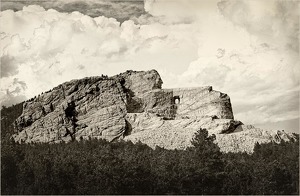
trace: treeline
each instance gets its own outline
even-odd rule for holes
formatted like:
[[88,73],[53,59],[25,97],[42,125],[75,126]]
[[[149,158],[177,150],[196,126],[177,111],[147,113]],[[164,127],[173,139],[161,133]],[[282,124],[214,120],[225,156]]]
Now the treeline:
[[134,144],[130,142],[119,141],[110,143],[104,140],[98,140],[94,139],[55,144],[16,144],[11,141],[2,141],[1,156],[1,194],[125,194],[244,194],[299,194],[299,134],[294,141],[256,145],[253,154],[239,153],[221,153],[219,147],[213,142],[215,138],[208,135],[207,130],[200,130],[193,141],[194,146],[184,150],[168,150],[161,148],[152,149],[141,143]]
[[5,141],[9,140],[9,139],[14,132],[14,128],[13,125],[15,120],[20,116],[21,116],[23,109],[23,102],[20,103],[9,107],[2,106],[1,113],[1,141]]

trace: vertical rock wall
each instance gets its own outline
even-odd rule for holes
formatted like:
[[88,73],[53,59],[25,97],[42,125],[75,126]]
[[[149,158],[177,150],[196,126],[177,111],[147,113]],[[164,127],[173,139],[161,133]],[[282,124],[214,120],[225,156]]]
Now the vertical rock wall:
[[203,117],[208,116],[215,117],[219,119],[234,119],[231,106],[230,99],[228,95],[217,91],[214,91],[211,86],[207,87],[194,88],[184,89],[171,89],[174,97],[178,98],[179,102],[177,105],[177,115],[184,116],[194,116]]

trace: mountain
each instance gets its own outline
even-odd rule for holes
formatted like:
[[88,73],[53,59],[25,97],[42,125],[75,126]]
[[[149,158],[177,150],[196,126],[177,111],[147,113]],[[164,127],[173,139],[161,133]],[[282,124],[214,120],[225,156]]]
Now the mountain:
[[234,119],[230,99],[227,94],[216,91],[210,86],[195,88],[169,89],[162,89],[162,80],[157,70],[145,71],[134,71],[130,70],[112,77],[105,76],[89,77],[64,83],[30,100],[24,102],[22,114],[14,121],[14,133],[12,137],[16,142],[41,142],[52,143],[93,138],[102,138],[111,141],[120,139],[129,140],[136,142],[140,141],[152,147],[159,146],[168,149],[184,149],[190,145],[195,132],[201,128],[206,128],[210,134],[215,134],[217,143],[223,152],[236,152],[243,151],[251,153],[256,142],[265,143],[273,141],[278,142],[282,139],[288,141],[294,136],[283,131],[266,131],[250,125],[245,125],[241,122]]

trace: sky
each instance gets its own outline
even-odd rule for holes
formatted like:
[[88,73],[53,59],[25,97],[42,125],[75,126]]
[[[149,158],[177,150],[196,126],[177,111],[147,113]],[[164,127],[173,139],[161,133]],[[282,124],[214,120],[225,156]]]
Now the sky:
[[1,1],[0,26],[1,58],[0,103],[6,106],[26,100],[69,80],[103,74],[111,76],[127,70],[147,70],[156,69],[164,80],[163,88],[209,86],[230,96],[235,119],[263,128],[299,132],[299,80],[300,76],[299,53],[299,1],[257,0],[129,0],[91,0],[83,1],[77,0],[33,1]]

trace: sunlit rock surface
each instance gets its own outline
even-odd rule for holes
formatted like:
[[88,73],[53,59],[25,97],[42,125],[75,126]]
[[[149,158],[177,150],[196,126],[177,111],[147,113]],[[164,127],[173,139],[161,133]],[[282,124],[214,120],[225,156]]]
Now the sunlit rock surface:
[[67,82],[24,103],[22,115],[15,122],[15,129],[14,140],[20,142],[45,142],[49,143],[94,138],[102,138],[111,141],[118,139],[130,140],[134,142],[140,141],[147,144],[151,147],[159,146],[169,149],[184,149],[191,145],[191,140],[198,129],[205,128],[212,134],[216,134],[216,141],[223,152],[237,152],[241,151],[252,152],[256,142],[263,143],[273,141],[278,142],[282,139],[289,140],[293,135],[284,132],[266,131],[247,125],[235,120],[232,111],[230,99],[227,94],[213,90],[211,86],[195,88],[169,89],[162,89],[162,81],[157,71],[150,71],[128,71],[112,77],[103,76],[86,78]]

